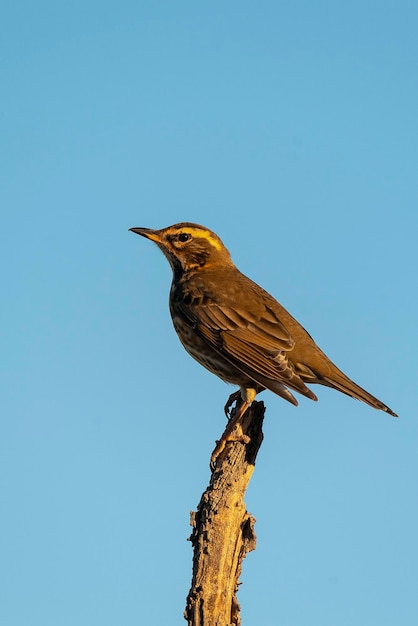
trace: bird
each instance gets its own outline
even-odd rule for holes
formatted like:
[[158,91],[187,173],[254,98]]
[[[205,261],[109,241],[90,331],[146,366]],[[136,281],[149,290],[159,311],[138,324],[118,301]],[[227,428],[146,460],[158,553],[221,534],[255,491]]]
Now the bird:
[[[234,429],[259,392],[268,389],[297,407],[298,403],[292,392],[296,392],[314,401],[318,398],[307,385],[320,384],[332,388],[398,418],[388,406],[353,381],[330,360],[300,323],[270,294],[240,271],[233,263],[230,253],[216,233],[201,225],[189,222],[182,222],[160,229],[137,227],[128,230],[154,242],[167,258],[172,270],[172,281],[169,299],[170,312],[175,330],[186,351],[201,365],[224,381],[239,386],[239,391],[231,395],[225,407],[226,414],[236,400],[235,410],[231,412],[228,426],[211,455],[211,467],[216,468],[216,461],[228,442],[240,440],[240,435],[234,435]],[[241,434],[241,440],[245,442],[249,439]]]

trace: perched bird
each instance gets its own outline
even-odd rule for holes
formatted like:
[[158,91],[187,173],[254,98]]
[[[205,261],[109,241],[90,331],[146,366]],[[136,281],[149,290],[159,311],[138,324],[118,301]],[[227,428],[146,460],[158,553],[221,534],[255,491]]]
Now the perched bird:
[[232,431],[259,392],[268,389],[297,406],[297,401],[290,389],[316,401],[317,397],[306,385],[318,383],[335,389],[397,417],[389,407],[355,383],[333,364],[303,327],[268,293],[238,270],[232,260],[229,252],[216,234],[203,226],[186,221],[158,230],[131,227],[131,231],[155,242],[169,261],[173,274],[169,301],[171,317],[180,340],[187,352],[203,366],[226,382],[240,386],[241,403],[236,394],[231,395],[228,408],[236,398],[237,407],[222,438],[217,445],[211,457],[212,466],[228,440],[232,440]]

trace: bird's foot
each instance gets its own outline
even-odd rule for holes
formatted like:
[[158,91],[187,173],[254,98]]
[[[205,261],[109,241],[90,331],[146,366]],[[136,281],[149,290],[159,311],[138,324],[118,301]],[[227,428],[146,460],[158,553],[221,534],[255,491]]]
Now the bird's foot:
[[[242,400],[241,391],[239,390],[230,395],[224,407],[224,411],[226,416],[229,421],[233,415],[233,414],[235,410],[236,412],[238,403]],[[231,408],[234,403],[235,403],[235,407],[231,409]]]
[[231,404],[236,400],[236,405],[231,414],[226,428],[220,440],[216,444],[215,448],[212,453],[210,461],[210,467],[213,472],[216,466],[216,461],[228,442],[241,442],[246,445],[251,439],[243,433],[240,421],[242,417],[252,402],[242,400],[241,393],[237,392],[230,397],[227,404]]

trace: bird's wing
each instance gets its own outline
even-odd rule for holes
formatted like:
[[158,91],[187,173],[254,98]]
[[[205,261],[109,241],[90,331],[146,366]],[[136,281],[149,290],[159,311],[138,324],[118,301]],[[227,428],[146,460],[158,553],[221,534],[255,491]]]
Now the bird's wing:
[[214,330],[238,333],[241,339],[264,347],[268,350],[276,351],[283,350],[291,351],[294,346],[294,341],[287,329],[274,313],[273,309],[266,307],[257,315],[247,311],[220,305],[216,303],[208,304],[193,304],[188,311],[194,318]]
[[277,383],[285,384],[306,396],[316,400],[315,394],[307,387],[296,373],[287,356],[287,352],[292,350],[294,346],[294,341],[282,322],[276,316],[273,309],[266,307],[257,315],[242,310],[220,305],[216,303],[186,305],[178,303],[184,315],[194,327],[196,332],[214,349],[252,379],[264,386],[276,392]]

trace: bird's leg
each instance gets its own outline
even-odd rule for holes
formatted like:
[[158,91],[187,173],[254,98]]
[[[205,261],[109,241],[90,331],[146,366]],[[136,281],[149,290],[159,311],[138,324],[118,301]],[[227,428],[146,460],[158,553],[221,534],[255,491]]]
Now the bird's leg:
[[243,399],[242,398],[242,395],[240,390],[238,390],[230,395],[224,407],[224,411],[227,418],[229,420],[232,416],[234,409],[230,410],[232,405],[236,402],[235,410],[237,410],[239,400]]
[[[215,448],[212,453],[210,462],[210,466],[213,472],[215,467],[217,458],[224,449],[227,442],[234,442],[239,441],[246,444],[250,440],[248,436],[243,434],[239,422],[246,411],[251,405],[256,395],[256,390],[251,388],[241,388],[240,393],[241,397],[241,401],[236,397],[236,393],[231,395],[227,403],[226,407],[229,407],[236,400],[237,404],[230,418],[226,428],[220,440],[216,444]],[[233,433],[237,424],[239,427],[239,433]]]

